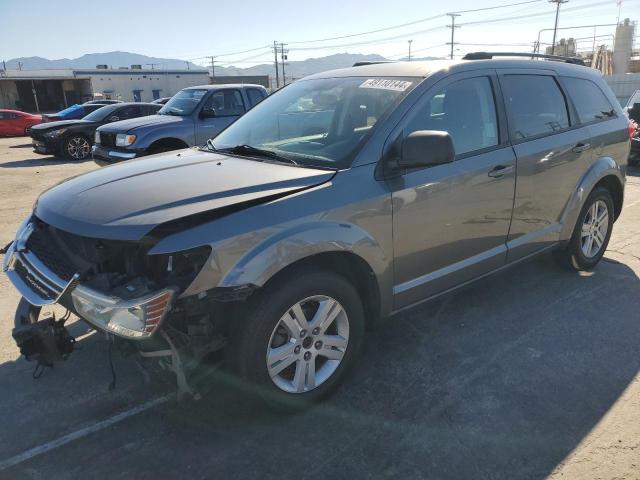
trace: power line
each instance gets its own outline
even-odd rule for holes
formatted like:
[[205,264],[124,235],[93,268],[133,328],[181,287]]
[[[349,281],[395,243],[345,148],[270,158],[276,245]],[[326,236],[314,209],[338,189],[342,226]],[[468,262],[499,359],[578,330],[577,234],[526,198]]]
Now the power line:
[[[298,41],[288,41],[292,45],[297,44],[318,43],[326,41],[337,40],[383,32],[430,21],[446,16],[446,14],[439,14],[433,16],[420,19],[413,21],[373,30],[351,34],[310,40]],[[497,9],[542,2],[545,0],[528,0],[525,1],[502,5],[498,5],[489,7],[452,12],[453,13],[463,13]]]

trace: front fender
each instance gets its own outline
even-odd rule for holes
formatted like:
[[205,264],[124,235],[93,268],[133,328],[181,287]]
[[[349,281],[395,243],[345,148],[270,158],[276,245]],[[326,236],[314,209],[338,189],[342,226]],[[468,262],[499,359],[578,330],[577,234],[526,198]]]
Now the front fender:
[[622,167],[615,162],[611,157],[600,157],[595,161],[581,178],[576,187],[568,202],[561,219],[562,230],[560,236],[560,241],[568,241],[571,237],[580,212],[588,196],[599,181],[608,176],[614,176],[620,183],[623,189],[625,184],[625,173]]
[[360,257],[369,265],[376,276],[384,276],[391,262],[377,241],[359,226],[349,223],[329,221],[318,221],[293,227],[270,236],[243,255],[235,265],[221,279],[219,286],[226,287],[247,284],[262,286],[277,273],[286,267],[300,260],[317,254],[329,252],[345,252],[352,253]]

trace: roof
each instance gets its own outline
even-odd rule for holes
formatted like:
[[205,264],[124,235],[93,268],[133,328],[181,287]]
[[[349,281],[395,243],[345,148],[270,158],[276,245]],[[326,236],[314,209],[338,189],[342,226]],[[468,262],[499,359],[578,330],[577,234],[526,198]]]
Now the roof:
[[187,87],[182,90],[198,89],[213,90],[224,88],[235,88],[250,87],[255,88],[264,89],[264,86],[256,84],[238,83],[232,84],[210,84],[194,86]]
[[556,61],[500,58],[483,60],[445,60],[379,63],[328,71],[306,77],[302,80],[321,78],[344,77],[350,76],[367,77],[419,77],[426,78],[437,72],[445,72],[454,73],[473,70],[491,68],[532,69],[552,69],[559,73],[566,74],[570,72],[577,73],[582,76],[591,75],[601,76],[599,71],[586,67]]

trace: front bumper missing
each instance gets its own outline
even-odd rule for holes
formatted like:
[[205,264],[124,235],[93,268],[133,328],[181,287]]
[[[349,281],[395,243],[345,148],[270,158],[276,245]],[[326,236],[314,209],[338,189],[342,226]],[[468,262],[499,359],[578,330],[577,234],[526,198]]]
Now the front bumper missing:
[[25,299],[31,304],[38,307],[59,303],[72,310],[95,328],[131,340],[140,340],[147,339],[157,331],[171,307],[176,291],[170,288],[163,289],[135,299],[127,300],[101,293],[80,284],[80,276],[76,272],[68,282],[53,272],[31,252],[24,245],[29,235],[30,224],[26,225],[25,230],[19,232],[19,239],[10,244],[5,254],[3,270],[11,282]]

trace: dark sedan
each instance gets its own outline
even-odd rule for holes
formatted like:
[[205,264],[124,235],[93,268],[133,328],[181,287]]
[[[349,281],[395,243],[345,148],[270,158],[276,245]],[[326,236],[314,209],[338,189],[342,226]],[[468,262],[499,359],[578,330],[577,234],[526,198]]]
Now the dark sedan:
[[52,154],[59,154],[73,160],[83,160],[90,157],[95,131],[99,126],[116,121],[135,118],[154,114],[163,106],[149,103],[120,103],[116,104],[103,106],[78,120],[67,120],[40,124],[29,129],[29,133],[32,138],[34,152],[45,155]]

